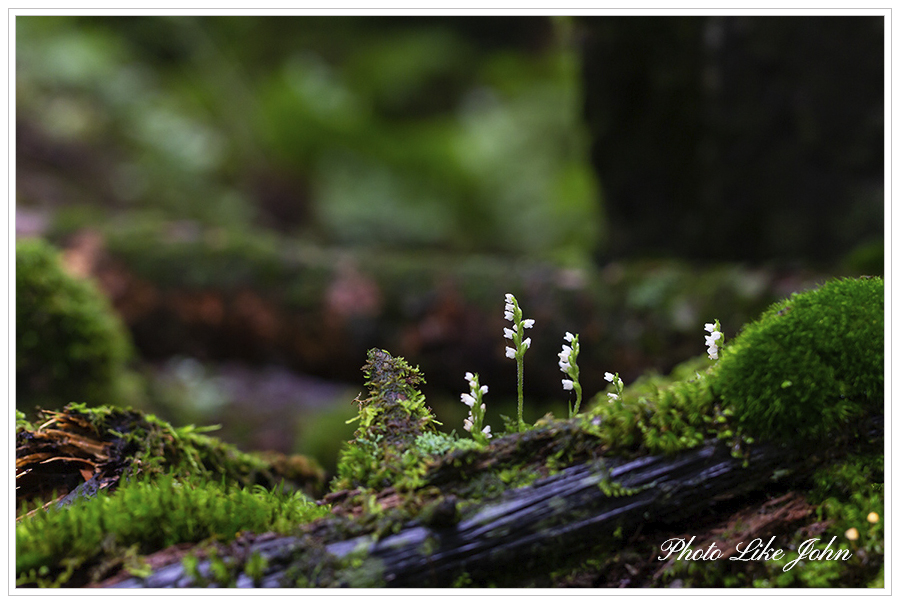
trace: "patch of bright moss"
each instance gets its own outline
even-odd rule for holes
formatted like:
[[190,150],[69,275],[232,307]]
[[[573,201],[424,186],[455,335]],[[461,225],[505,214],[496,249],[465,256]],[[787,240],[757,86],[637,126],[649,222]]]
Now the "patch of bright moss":
[[[198,479],[179,480],[171,476],[163,476],[151,481],[136,481],[123,485],[112,495],[102,492],[92,499],[59,509],[53,507],[41,510],[16,524],[16,563],[17,585],[64,586],[78,569],[104,558],[103,568],[109,569],[117,561],[124,564],[127,558],[151,553],[171,545],[215,539],[220,542],[229,542],[240,532],[258,532],[273,531],[288,534],[298,526],[328,514],[328,508],[317,505],[302,494],[270,491],[260,487],[248,488]],[[100,576],[90,576],[87,580],[100,580]]]
[[581,420],[585,429],[593,431],[603,443],[608,452],[616,455],[653,454],[669,454],[701,445],[705,440],[716,437],[728,439],[737,444],[741,442],[740,431],[733,426],[732,412],[722,406],[713,392],[714,375],[708,361],[705,356],[694,358],[676,367],[669,376],[649,374],[626,386],[622,395],[615,399],[610,399],[602,392],[591,401],[591,409]]
[[823,436],[846,425],[852,419],[883,413],[884,341],[883,281],[878,278],[834,280],[815,290],[795,295],[773,306],[723,348],[715,364],[703,356],[679,365],[668,378],[648,374],[627,387],[619,400],[608,400],[604,394],[596,396],[584,421],[595,424],[598,435],[619,450],[670,453],[694,446],[713,436],[729,440],[736,448],[761,438],[785,441]]
[[715,389],[726,405],[733,407],[738,421],[751,433],[785,441],[821,437],[841,426],[853,417],[883,412],[884,360],[884,284],[881,278],[835,279],[814,290],[797,294],[773,306],[756,321],[747,326],[725,349],[716,368]]

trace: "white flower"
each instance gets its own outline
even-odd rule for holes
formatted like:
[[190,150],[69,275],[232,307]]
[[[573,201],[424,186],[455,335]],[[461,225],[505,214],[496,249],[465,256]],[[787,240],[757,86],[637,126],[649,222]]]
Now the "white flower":
[[566,332],[564,338],[567,341],[571,343],[574,339],[574,335],[572,333],[568,332]]
[[532,328],[534,324],[535,320],[533,319],[523,319],[522,324],[523,328],[527,329],[528,328]]
[[611,372],[606,372],[604,375],[605,380],[612,383],[615,378],[614,374],[610,373]]
[[507,303],[505,306],[505,312],[513,313],[515,310],[515,305],[511,304],[512,303]]
[[562,381],[562,387],[566,390],[573,390],[574,386],[574,382],[572,380],[564,379],[560,381]]
[[514,316],[512,312],[510,311],[506,311],[504,315],[505,319],[509,321],[513,321],[514,320]]
[[508,304],[512,304],[514,299],[513,295],[510,293],[506,293],[505,296],[506,301]]
[[568,373],[568,371],[571,367],[571,366],[568,362],[561,360],[559,363],[560,370],[565,373]]
[[563,344],[561,352],[557,355],[559,356],[561,360],[567,360],[571,354],[572,350],[568,345],[564,345]]
[[488,438],[491,438],[491,430],[490,425],[486,426],[482,429],[482,433]]
[[531,338],[526,338],[522,343],[522,344],[526,349],[530,348],[531,340]]
[[512,329],[506,328],[503,329],[504,336],[506,339],[510,339],[510,340],[514,339],[515,335],[515,333]]
[[471,408],[476,403],[476,399],[471,395],[466,393],[462,393],[460,398],[462,402]]
[[486,394],[488,391],[488,386],[486,385],[482,385],[480,388],[482,394]]
[[474,376],[471,372],[467,372],[464,377],[464,379],[470,383],[470,386],[474,380]]
[[715,323],[708,323],[704,325],[704,329],[710,333],[710,335],[705,336],[705,343],[708,348],[708,355],[711,360],[718,360],[718,349],[717,340],[724,340],[724,334],[718,328],[718,321]]
[[506,353],[506,357],[512,359],[516,358],[516,351],[515,349],[510,347],[506,347],[505,352]]
[[464,428],[466,431],[471,432],[473,427],[472,421],[471,418],[468,418],[464,419]]
[[610,400],[616,400],[619,398],[618,394],[614,393],[607,393],[607,397],[608,396]]

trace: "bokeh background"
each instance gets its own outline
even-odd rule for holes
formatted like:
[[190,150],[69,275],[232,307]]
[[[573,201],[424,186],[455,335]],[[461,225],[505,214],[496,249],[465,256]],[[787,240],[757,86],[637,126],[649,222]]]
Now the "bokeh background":
[[65,275],[90,284],[128,343],[95,355],[112,387],[81,391],[62,369],[48,369],[48,348],[63,360],[90,356],[84,332],[68,326],[42,337],[40,301],[23,302],[28,282],[17,280],[17,407],[60,407],[71,400],[145,408],[175,423],[220,424],[219,436],[246,448],[308,453],[328,467],[351,432],[365,351],[378,346],[421,366],[426,378],[425,394],[447,431],[462,432],[464,372],[478,372],[490,387],[487,422],[502,429],[500,414],[514,415],[515,367],[504,355],[503,294],[513,292],[536,323],[525,367],[526,419],[533,422],[547,412],[564,417],[568,402],[556,363],[565,330],[582,334],[582,382],[588,397],[604,390],[603,372],[619,372],[626,382],[704,354],[703,323],[719,318],[728,338],[772,302],[834,276],[883,275],[884,191],[884,20],[880,17],[171,17],[17,16],[16,21],[16,237],[44,240],[58,250]]

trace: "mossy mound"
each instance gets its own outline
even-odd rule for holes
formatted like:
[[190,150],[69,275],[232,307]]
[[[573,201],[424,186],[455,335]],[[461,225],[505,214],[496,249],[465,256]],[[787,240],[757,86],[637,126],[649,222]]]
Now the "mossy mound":
[[132,347],[127,333],[108,302],[91,283],[72,277],[63,270],[57,251],[44,241],[34,239],[18,241],[16,245],[16,371],[17,383],[16,406],[27,410],[34,407],[59,408],[71,401],[89,400],[97,404],[119,404],[126,387],[123,382],[132,353]]
[[881,278],[835,279],[815,290],[796,294],[770,308],[756,321],[750,324],[726,347],[716,368],[714,387],[726,406],[733,407],[737,421],[751,433],[768,438],[783,440],[823,437],[853,418],[869,413],[882,413],[884,397],[884,284]]
[[420,435],[434,432],[438,423],[425,403],[424,395],[416,387],[424,381],[418,368],[411,367],[402,357],[393,357],[384,350],[371,349],[368,354],[368,359],[363,369],[370,395],[366,400],[358,400],[360,410],[357,420],[361,423],[353,441],[343,450],[333,488],[342,489],[358,487],[385,488],[417,471],[421,464],[422,456],[415,443]]

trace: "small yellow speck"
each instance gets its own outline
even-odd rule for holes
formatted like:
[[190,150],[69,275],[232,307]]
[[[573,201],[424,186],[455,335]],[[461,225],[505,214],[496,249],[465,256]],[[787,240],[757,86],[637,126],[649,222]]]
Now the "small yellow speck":
[[845,533],[845,537],[849,540],[854,541],[858,539],[859,538],[859,534],[856,528],[851,527],[851,528],[846,531]]
[[870,512],[867,517],[868,522],[872,523],[873,524],[877,523],[879,520],[879,515],[875,512]]

